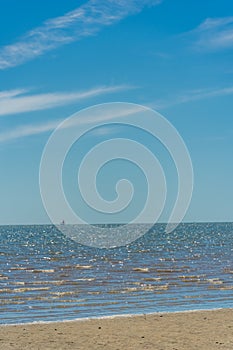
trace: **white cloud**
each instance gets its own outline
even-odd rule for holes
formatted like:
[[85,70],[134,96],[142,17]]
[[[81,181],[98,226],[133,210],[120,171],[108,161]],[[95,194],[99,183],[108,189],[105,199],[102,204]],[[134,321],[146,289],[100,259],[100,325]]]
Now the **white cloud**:
[[[138,113],[143,110],[137,105],[132,104],[131,106],[128,106],[118,110],[113,110],[110,114],[108,109],[108,111],[104,111],[99,115],[91,114],[89,118],[81,119],[73,119],[68,123],[63,124],[64,120],[60,119],[55,120],[45,123],[35,124],[31,124],[22,126],[9,130],[0,133],[0,143],[8,142],[22,138],[42,134],[47,132],[51,132],[60,124],[61,124],[60,128],[72,128],[78,126],[89,124],[91,129],[91,124],[95,124],[98,121],[100,125],[106,122],[110,122],[116,117],[124,117],[133,114]],[[102,135],[110,133],[113,131],[112,127],[108,125],[104,125],[102,129],[95,130],[95,135]]]
[[61,121],[62,120],[56,120],[48,123],[33,125],[34,124],[24,126],[22,127],[14,128],[16,129],[5,131],[7,132],[0,133],[0,143],[2,143],[10,141],[28,136],[31,136],[51,131],[55,129]]
[[210,98],[233,95],[233,86],[229,87],[217,89],[209,89],[211,88],[201,89],[191,90],[184,93],[181,93],[177,95],[172,97],[167,97],[169,98],[161,100],[163,99],[157,101],[153,104],[154,108],[161,109],[163,109],[171,107],[175,105],[186,103],[194,101],[203,100],[209,98]]
[[0,102],[1,100],[2,99],[11,98],[25,93],[29,90],[23,89],[14,89],[16,90],[12,90],[0,91]]
[[6,115],[23,113],[49,109],[52,108],[77,102],[87,98],[89,98],[109,93],[114,93],[118,91],[125,90],[133,88],[129,86],[120,85],[118,86],[113,86],[107,87],[105,86],[96,88],[81,92],[60,92],[50,93],[36,94],[32,95],[24,94],[28,91],[22,89],[6,91],[0,91],[0,116],[6,116]]
[[0,48],[0,69],[4,69],[16,66],[21,64],[54,49],[66,44],[82,39],[82,38],[94,35],[104,27],[111,25],[132,14],[139,12],[147,5],[158,5],[163,0],[89,0],[88,2],[73,11],[69,12],[63,16],[48,20],[38,27],[25,34],[20,40],[13,44]]
[[194,47],[199,50],[210,51],[223,49],[233,47],[233,17],[225,17],[221,18],[208,18],[203,22],[194,30],[188,33],[188,35],[193,37],[194,41]]

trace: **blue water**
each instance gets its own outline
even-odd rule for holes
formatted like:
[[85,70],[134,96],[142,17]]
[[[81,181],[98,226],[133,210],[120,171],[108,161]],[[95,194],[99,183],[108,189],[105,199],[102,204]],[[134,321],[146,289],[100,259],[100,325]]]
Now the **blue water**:
[[54,226],[0,226],[0,324],[6,324],[28,322],[64,320],[108,315],[176,311],[233,307],[233,223],[208,223],[206,224],[182,224],[172,233],[167,235],[164,231],[165,225],[157,224],[144,236],[128,246],[111,249],[100,249],[83,246],[62,235]]

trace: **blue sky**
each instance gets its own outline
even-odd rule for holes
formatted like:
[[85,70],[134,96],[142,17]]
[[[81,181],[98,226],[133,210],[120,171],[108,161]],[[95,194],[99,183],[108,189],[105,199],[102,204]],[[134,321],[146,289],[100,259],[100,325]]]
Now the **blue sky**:
[[[120,101],[140,104],[154,108],[162,114],[176,127],[188,147],[193,163],[195,178],[192,202],[185,218],[186,221],[232,221],[233,175],[232,151],[233,144],[233,4],[230,0],[202,1],[167,0],[95,1],[60,0],[55,3],[36,0],[2,0],[0,15],[0,144],[1,169],[0,224],[35,223],[49,222],[42,203],[39,188],[39,166],[42,153],[49,136],[58,123],[79,110],[95,104]],[[103,192],[108,197],[113,177],[103,171],[104,181],[100,182]],[[74,202],[70,177],[73,171],[66,168],[67,196]],[[170,177],[171,197],[174,197],[173,170],[168,167],[166,176]],[[92,135],[91,141],[86,140],[82,146],[88,148],[100,136]],[[142,191],[136,197],[138,204],[145,199]],[[173,198],[161,218],[166,220]],[[140,174],[134,169],[137,185],[142,179]],[[166,163],[161,152],[161,162]],[[123,168],[128,173],[128,168],[123,163]],[[116,173],[114,166],[111,175]]]

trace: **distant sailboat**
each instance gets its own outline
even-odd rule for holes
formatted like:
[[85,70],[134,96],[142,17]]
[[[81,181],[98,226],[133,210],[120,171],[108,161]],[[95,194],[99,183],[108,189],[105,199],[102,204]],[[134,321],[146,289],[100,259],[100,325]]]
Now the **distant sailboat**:
[[65,223],[64,218],[61,223],[61,225],[65,225]]

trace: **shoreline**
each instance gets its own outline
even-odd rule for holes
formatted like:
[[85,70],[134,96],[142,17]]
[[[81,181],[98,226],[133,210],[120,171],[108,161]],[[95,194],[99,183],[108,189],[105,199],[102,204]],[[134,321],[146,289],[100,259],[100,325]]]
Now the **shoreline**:
[[77,349],[82,350],[110,349],[114,350],[121,349],[133,349],[184,350],[201,349],[205,350],[220,349],[229,350],[233,349],[233,308],[222,309],[196,310],[172,312],[163,312],[150,314],[109,316],[104,317],[52,322],[42,322],[12,325],[0,325],[0,349],[31,350],[53,349],[60,350],[70,349],[73,350]]
[[190,309],[178,311],[161,311],[145,313],[125,314],[121,314],[109,315],[99,316],[83,317],[71,319],[57,320],[40,321],[22,322],[17,323],[1,324],[0,322],[0,327],[21,326],[40,325],[40,324],[44,325],[49,324],[56,324],[74,322],[84,322],[92,320],[99,320],[125,318],[129,318],[147,316],[155,316],[175,314],[186,313],[207,312],[223,310],[233,310],[233,308],[229,308],[219,307],[220,308],[206,309]]

